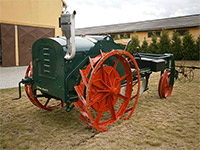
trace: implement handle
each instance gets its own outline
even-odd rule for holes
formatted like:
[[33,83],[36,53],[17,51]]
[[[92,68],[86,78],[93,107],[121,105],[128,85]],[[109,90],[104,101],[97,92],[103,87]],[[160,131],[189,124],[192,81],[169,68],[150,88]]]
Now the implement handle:
[[22,81],[20,81],[18,85],[19,87],[19,97],[11,99],[13,100],[17,100],[21,98],[21,85]]

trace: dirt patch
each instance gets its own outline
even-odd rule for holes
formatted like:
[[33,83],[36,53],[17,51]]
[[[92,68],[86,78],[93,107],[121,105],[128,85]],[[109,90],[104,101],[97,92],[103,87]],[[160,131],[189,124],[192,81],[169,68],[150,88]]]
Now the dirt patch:
[[[134,113],[130,119],[126,121],[120,120],[109,126],[109,131],[102,133],[88,126],[79,119],[79,114],[75,109],[68,113],[63,109],[56,110],[50,112],[38,109],[39,108],[33,106],[23,92],[22,100],[14,101],[10,100],[18,95],[18,89],[14,89],[0,90],[1,99],[0,100],[0,125],[0,149],[59,149],[93,149],[97,150],[108,149],[176,149],[198,149],[200,141],[199,135],[200,135],[200,119],[199,111],[200,107],[199,103],[200,89],[200,70],[195,70],[195,79],[191,82],[183,82],[177,81],[175,84],[172,95],[167,99],[159,99],[157,88],[159,79],[159,73],[153,73],[151,77],[150,77],[149,90],[142,94],[140,97]],[[187,64],[199,65],[199,62],[187,62]]]

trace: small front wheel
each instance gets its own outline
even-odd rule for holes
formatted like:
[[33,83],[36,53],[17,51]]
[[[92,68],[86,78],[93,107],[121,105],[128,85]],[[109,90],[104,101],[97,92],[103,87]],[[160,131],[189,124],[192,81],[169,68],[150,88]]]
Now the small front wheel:
[[170,96],[172,92],[173,88],[173,84],[170,88],[170,71],[167,71],[163,73],[160,78],[158,89],[158,91],[160,98],[166,98]]

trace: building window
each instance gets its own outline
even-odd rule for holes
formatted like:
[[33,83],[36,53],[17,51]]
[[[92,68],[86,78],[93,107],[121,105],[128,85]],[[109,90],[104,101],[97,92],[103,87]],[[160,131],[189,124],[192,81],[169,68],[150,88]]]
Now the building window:
[[177,32],[181,35],[179,36],[183,36],[185,33],[186,32],[189,30],[178,30],[175,32]]
[[120,38],[121,40],[124,36],[124,34],[120,34]]
[[113,38],[116,36],[113,34],[109,35]]
[[125,39],[130,38],[130,33],[124,33],[120,34],[120,39]]
[[159,37],[160,35],[160,31],[158,31],[156,32],[148,32],[148,38],[150,38],[153,34],[154,33]]

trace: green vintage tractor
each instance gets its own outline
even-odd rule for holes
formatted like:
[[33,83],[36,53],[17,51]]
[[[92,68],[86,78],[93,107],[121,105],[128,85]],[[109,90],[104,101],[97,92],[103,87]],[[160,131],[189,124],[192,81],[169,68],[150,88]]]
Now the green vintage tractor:
[[24,78],[19,84],[19,99],[21,96],[21,83],[25,84],[25,90],[28,97],[33,104],[38,107],[45,110],[50,111],[61,107],[65,107],[67,112],[71,110],[74,107],[80,111],[80,118],[85,122],[91,126],[102,132],[107,130],[106,127],[113,122],[123,117],[125,120],[130,118],[135,108],[140,94],[141,94],[148,89],[148,80],[152,72],[161,72],[158,90],[160,98],[166,98],[171,95],[174,83],[177,77],[177,72],[175,68],[174,58],[172,54],[158,54],[136,53],[132,55],[125,50],[122,50],[120,46],[116,44],[110,36],[75,36],[74,21],[75,11],[73,14],[67,13],[63,13],[61,16],[61,28],[65,37],[47,38],[43,38],[36,41],[32,47],[32,60],[28,67]]

